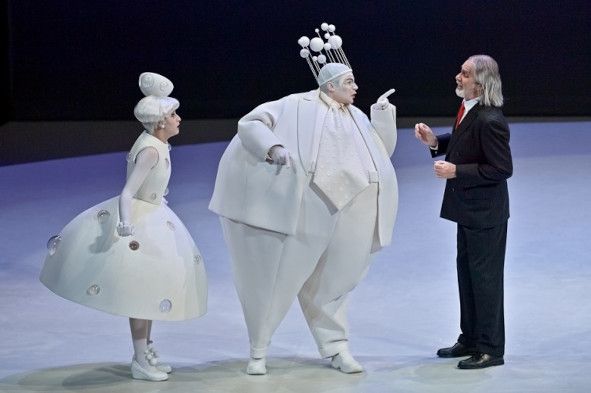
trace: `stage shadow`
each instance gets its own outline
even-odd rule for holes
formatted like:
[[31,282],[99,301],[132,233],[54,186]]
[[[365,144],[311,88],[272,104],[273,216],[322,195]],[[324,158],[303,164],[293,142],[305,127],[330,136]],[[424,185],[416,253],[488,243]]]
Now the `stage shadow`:
[[113,363],[83,364],[37,370],[13,375],[0,379],[0,392],[90,392],[135,393],[178,392],[271,393],[294,392],[357,392],[357,385],[367,377],[367,373],[347,375],[331,368],[328,361],[296,358],[268,358],[268,374],[263,376],[250,376],[245,373],[246,359],[228,359],[196,365],[184,364],[173,364],[174,370],[167,382],[152,382],[132,380],[129,365]]
[[[416,393],[446,393],[454,391],[484,391],[534,393],[563,391],[576,392],[586,391],[584,378],[571,371],[565,384],[564,369],[552,371],[552,358],[538,359],[530,357],[515,357],[507,359],[508,365],[480,370],[460,370],[456,368],[458,359],[439,359],[435,357],[410,356],[394,357],[361,357],[357,357],[367,370],[363,373],[347,375],[331,368],[328,360],[290,357],[270,357],[267,362],[268,374],[263,376],[250,376],[245,373],[246,359],[227,359],[197,364],[173,363],[174,371],[166,382],[152,382],[132,380],[128,364],[116,363],[82,364],[36,370],[8,376],[0,380],[0,392],[20,393],[24,392],[71,393],[153,393],[164,392],[181,393],[189,392],[226,393]],[[572,358],[568,365],[573,366],[581,361],[577,358]]]

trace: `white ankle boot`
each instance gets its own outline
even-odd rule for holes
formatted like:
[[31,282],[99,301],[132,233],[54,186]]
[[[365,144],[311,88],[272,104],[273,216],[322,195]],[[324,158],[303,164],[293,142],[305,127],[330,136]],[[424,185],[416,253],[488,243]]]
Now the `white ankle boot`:
[[262,358],[250,358],[250,359],[247,366],[246,373],[250,375],[264,375],[267,373],[266,364],[266,358],[264,357]]
[[148,345],[148,350],[152,356],[148,355],[148,360],[153,359],[155,359],[155,363],[154,365],[158,370],[166,373],[169,374],[172,372],[172,368],[169,364],[165,363],[161,363],[160,360],[157,350],[154,348],[152,344]]
[[332,357],[331,363],[332,367],[341,371],[341,372],[349,374],[354,373],[359,373],[364,371],[363,367],[360,363],[355,360],[348,350],[344,350]]
[[132,361],[131,366],[132,377],[135,379],[153,381],[164,381],[168,379],[168,373],[158,370],[154,365],[154,360],[153,356],[148,357],[151,353],[151,351],[147,350],[143,354],[144,358],[141,364],[137,361],[135,355]]

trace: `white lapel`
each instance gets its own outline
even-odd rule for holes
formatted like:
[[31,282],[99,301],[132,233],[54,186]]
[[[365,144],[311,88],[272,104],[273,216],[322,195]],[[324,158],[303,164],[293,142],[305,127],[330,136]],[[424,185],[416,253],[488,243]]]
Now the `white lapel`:
[[329,109],[327,105],[320,105],[319,90],[314,90],[305,94],[298,107],[298,123],[297,127],[298,133],[298,141],[300,157],[302,166],[308,171],[313,170],[315,166],[315,162],[318,152],[324,119]]

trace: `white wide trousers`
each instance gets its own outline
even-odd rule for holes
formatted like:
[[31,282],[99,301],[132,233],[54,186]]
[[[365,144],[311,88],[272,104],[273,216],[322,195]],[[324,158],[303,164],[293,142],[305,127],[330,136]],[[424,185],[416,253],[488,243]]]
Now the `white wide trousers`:
[[371,248],[376,226],[377,208],[377,183],[372,183],[341,210],[336,212],[329,207],[312,185],[308,186],[304,193],[296,235],[287,235],[247,225],[221,217],[221,222],[232,261],[235,285],[242,305],[251,345],[251,357],[264,357],[272,336],[297,296],[301,307],[322,357],[330,357],[347,348],[348,342],[346,308],[348,295],[365,275],[369,265]]

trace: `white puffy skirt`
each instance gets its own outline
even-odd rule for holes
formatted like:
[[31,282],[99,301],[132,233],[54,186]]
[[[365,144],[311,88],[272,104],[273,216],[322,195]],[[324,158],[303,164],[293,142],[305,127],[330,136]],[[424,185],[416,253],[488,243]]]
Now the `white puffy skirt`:
[[141,319],[158,320],[184,320],[204,315],[207,305],[207,279],[201,254],[183,223],[166,204],[155,205],[133,198],[132,220],[135,230],[132,236],[120,237],[117,232],[119,197],[114,197],[81,213],[63,228],[59,235],[52,237],[48,243],[48,252],[40,278],[41,282],[57,295],[77,303],[113,314]]

